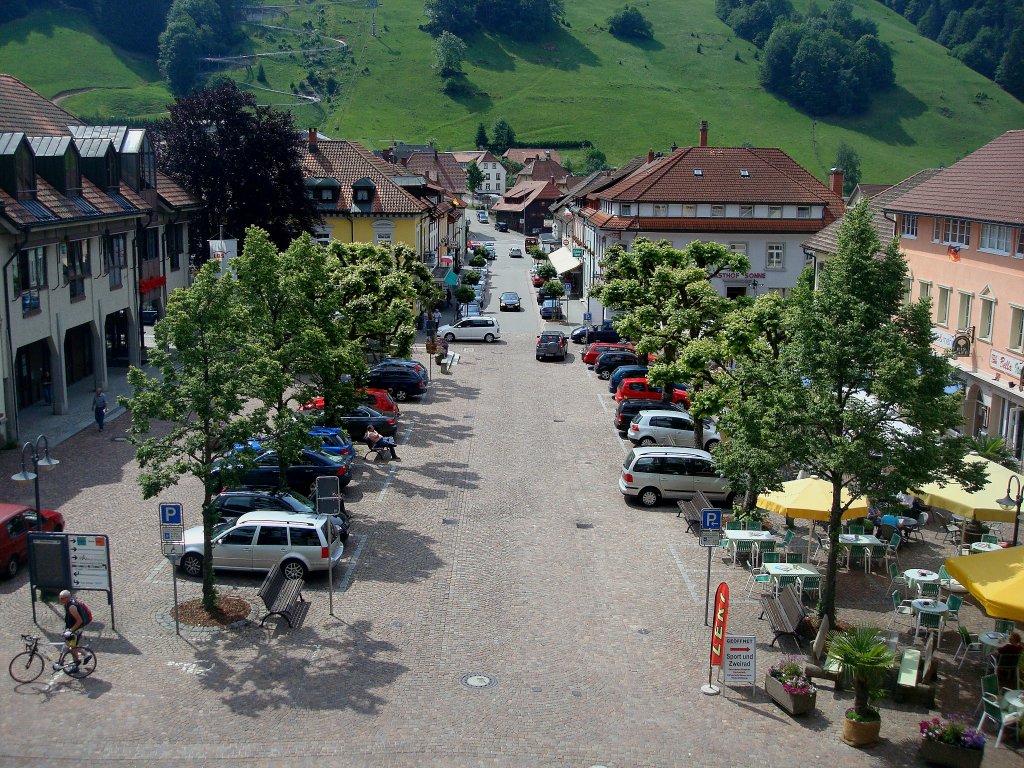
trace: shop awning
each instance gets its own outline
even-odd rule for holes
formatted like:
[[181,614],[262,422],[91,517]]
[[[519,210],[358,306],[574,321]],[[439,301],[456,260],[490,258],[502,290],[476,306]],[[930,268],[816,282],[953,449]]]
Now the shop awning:
[[562,247],[552,252],[548,257],[554,267],[559,275],[574,270],[582,265],[582,260],[574,257],[570,248],[566,247]]

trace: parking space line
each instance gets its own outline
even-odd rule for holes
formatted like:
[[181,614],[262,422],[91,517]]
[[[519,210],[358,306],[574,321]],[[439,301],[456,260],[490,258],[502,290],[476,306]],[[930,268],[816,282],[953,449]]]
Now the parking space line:
[[[389,489],[397,468],[396,463],[391,463],[388,468],[387,473],[383,486],[378,495],[378,501],[383,501]],[[399,446],[406,445],[414,427],[411,424],[408,429],[403,433],[399,433],[400,440],[396,441]]]
[[156,565],[144,579],[144,583],[155,584],[165,584],[172,585],[174,581],[160,580],[156,578],[160,572],[169,562],[167,558],[161,556],[161,561]]
[[608,412],[607,404],[605,403],[605,399],[603,398],[601,392],[595,393],[601,406],[605,414],[609,413]]
[[668,548],[682,579],[694,602],[700,602],[694,586],[687,574],[684,564],[673,544],[667,544]]
[[340,593],[346,592],[350,585],[352,573],[355,569],[357,565],[367,539],[365,534],[354,535],[354,534],[349,537],[358,539],[355,549],[343,576],[336,587],[336,591]]

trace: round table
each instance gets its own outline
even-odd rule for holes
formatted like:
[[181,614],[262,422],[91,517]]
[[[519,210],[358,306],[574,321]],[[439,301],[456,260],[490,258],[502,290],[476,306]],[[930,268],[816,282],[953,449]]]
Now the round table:
[[995,551],[1001,549],[1000,545],[996,543],[986,542],[979,542],[971,543],[970,548],[973,553],[981,553]]
[[939,600],[922,598],[913,600],[911,604],[914,610],[920,613],[939,614],[944,614],[948,612],[948,607],[947,603]]
[[1010,690],[1005,693],[1003,697],[1003,708],[1007,710],[1015,711],[1024,713],[1024,690]]
[[929,584],[938,583],[939,579],[939,573],[924,569],[907,569],[903,574],[907,581],[909,588],[916,590],[920,584]]
[[988,631],[979,634],[979,640],[982,644],[995,650],[1007,643],[1008,634],[992,631]]

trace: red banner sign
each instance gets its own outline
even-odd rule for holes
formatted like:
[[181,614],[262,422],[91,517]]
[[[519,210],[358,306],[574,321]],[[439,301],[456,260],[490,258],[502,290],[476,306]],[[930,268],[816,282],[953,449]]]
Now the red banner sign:
[[727,583],[723,582],[717,587],[714,604],[714,618],[712,630],[711,657],[711,666],[722,666],[722,661],[727,624],[729,601],[729,589]]
[[149,278],[143,278],[139,280],[139,290],[142,294],[159,288],[166,285],[166,278],[163,276],[156,276]]

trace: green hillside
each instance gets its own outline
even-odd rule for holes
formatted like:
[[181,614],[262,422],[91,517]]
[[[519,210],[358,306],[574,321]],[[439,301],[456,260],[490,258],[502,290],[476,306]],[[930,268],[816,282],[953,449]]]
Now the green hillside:
[[[358,2],[314,3],[247,25],[250,52],[274,53],[222,71],[254,89],[261,101],[293,109],[300,126],[316,125],[326,134],[354,139],[377,149],[395,139],[413,142],[435,141],[442,148],[469,146],[479,122],[488,126],[504,115],[523,142],[589,139],[615,164],[637,154],[695,142],[698,120],[709,120],[711,144],[780,146],[823,179],[841,141],[859,152],[866,182],[895,182],[924,167],[950,163],[1008,129],[1024,127],[1024,105],[917,33],[910,23],[873,0],[859,0],[858,9],[878,22],[881,38],[893,46],[898,88],[877,98],[871,113],[858,119],[812,120],[759,88],[754,46],[736,37],[714,14],[714,0],[650,0],[641,8],[655,26],[656,42],[640,46],[617,40],[599,27],[622,0],[566,0],[567,27],[558,28],[546,39],[528,44],[484,33],[470,39],[465,72],[476,93],[453,99],[440,92],[441,81],[432,71],[432,38],[421,30],[421,1],[380,4],[375,12]],[[69,97],[62,105],[79,114],[156,114],[166,95],[153,70],[93,38],[87,25],[71,14],[37,14],[0,28],[0,70],[11,72],[48,95],[71,88],[100,87],[91,92]],[[315,71],[315,90],[327,97],[319,105],[302,101],[293,92],[307,90],[309,71]],[[65,41],[56,49],[81,51],[79,56],[52,57],[56,36]],[[35,64],[44,50],[49,54],[47,64]],[[327,50],[302,53],[300,46]],[[329,98],[325,78],[334,80]],[[374,12],[377,35],[370,33]]]

